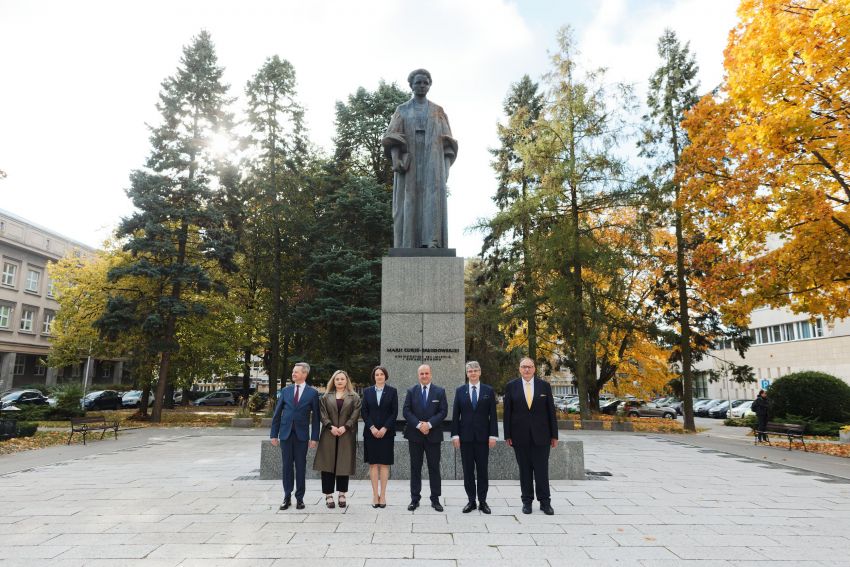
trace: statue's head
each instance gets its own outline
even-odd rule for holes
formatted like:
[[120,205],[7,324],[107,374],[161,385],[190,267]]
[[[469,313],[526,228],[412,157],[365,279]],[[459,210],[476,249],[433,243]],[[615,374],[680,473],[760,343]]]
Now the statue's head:
[[430,88],[432,81],[431,75],[428,70],[419,68],[413,71],[408,75],[408,83],[414,94],[421,96],[425,96]]

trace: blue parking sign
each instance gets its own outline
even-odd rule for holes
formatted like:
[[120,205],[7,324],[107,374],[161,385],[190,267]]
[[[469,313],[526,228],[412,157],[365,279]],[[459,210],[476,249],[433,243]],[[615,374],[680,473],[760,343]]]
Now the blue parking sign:
[[768,379],[762,379],[761,382],[761,389],[768,389],[770,385],[770,380]]

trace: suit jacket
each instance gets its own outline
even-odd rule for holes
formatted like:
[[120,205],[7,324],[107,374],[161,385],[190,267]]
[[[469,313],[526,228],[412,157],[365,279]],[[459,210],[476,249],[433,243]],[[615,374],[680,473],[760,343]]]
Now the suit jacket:
[[522,378],[514,379],[506,385],[504,399],[504,439],[511,439],[514,445],[545,445],[558,438],[557,418],[550,384],[534,376],[534,391],[531,409],[528,408]]
[[[428,399],[424,406],[422,402],[421,385],[418,384],[407,390],[403,408],[403,416],[407,424],[404,435],[410,441],[422,443],[441,443],[443,439],[441,425],[448,413],[447,400],[444,388],[432,384],[428,387]],[[427,436],[422,434],[417,428],[420,421],[428,421],[432,427]]]
[[363,399],[361,413],[364,423],[364,435],[369,434],[370,430],[373,425],[378,429],[386,426],[387,432],[384,438],[388,437],[394,437],[395,433],[395,428],[398,411],[398,394],[397,389],[385,384],[379,405],[378,403],[376,390],[374,386],[366,388],[363,392]]
[[479,382],[477,406],[473,409],[470,397],[470,388],[469,384],[458,387],[456,391],[453,406],[451,435],[459,437],[461,442],[486,442],[491,437],[498,437],[497,404],[494,390],[488,385]]
[[270,438],[278,438],[285,441],[293,432],[299,441],[313,440],[317,441],[319,437],[319,396],[317,390],[305,384],[297,405],[294,403],[295,386],[291,385],[284,388],[281,392],[274,411],[270,433]]

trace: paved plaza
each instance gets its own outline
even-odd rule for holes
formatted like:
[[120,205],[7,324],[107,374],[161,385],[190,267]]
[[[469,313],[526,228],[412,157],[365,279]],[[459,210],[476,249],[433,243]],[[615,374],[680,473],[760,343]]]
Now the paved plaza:
[[[850,481],[697,446],[693,437],[622,434],[565,433],[584,441],[586,468],[596,473],[591,481],[553,481],[554,516],[544,516],[535,505],[533,515],[521,514],[518,482],[494,481],[488,499],[494,514],[460,513],[466,500],[461,481],[443,482],[445,513],[437,513],[425,505],[412,514],[405,509],[409,499],[407,481],[391,482],[387,509],[372,509],[369,482],[353,481],[347,510],[327,510],[320,501],[319,481],[308,481],[307,510],[277,511],[281,498],[280,482],[258,480],[259,447],[266,430],[198,429],[163,429],[128,432],[118,440],[0,457],[0,566],[179,566],[510,567],[624,565],[653,566],[850,565]],[[53,456],[64,460],[50,464],[42,463]]]

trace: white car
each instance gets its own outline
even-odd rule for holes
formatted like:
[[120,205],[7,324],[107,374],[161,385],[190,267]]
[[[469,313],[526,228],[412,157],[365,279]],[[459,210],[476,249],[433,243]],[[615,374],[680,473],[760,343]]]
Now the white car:
[[728,413],[729,417],[734,418],[742,418],[747,417],[751,415],[756,415],[751,410],[751,406],[754,401],[747,401],[731,409]]

